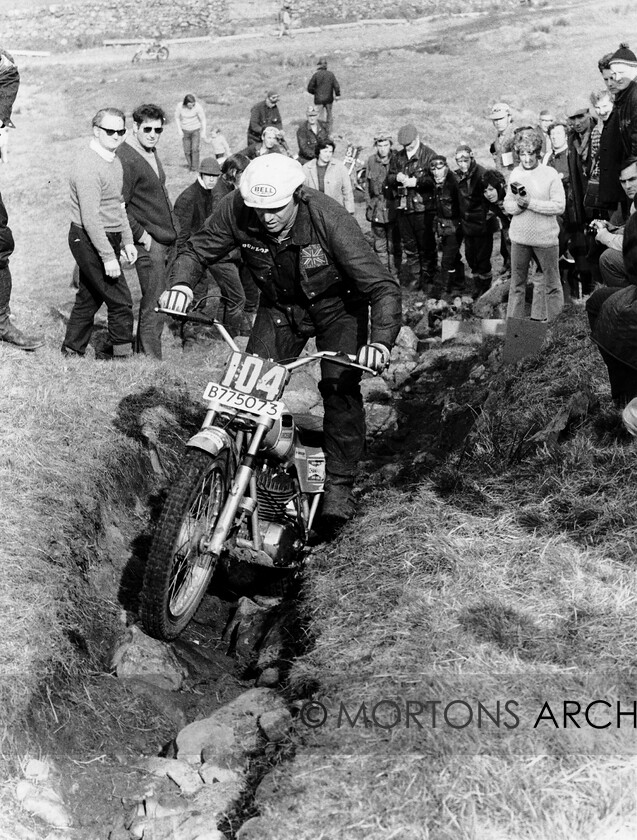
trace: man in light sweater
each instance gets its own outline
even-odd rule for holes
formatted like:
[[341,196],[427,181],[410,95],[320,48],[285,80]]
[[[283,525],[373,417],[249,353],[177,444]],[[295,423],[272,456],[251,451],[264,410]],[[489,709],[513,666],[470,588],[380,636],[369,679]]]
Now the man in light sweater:
[[559,229],[557,217],[565,211],[565,196],[562,182],[556,170],[539,163],[542,147],[542,138],[538,129],[522,129],[516,135],[514,149],[521,163],[512,170],[504,202],[504,210],[511,215],[510,233],[511,245],[511,277],[507,318],[523,319],[525,315],[525,292],[530,262],[534,254],[541,267],[543,275],[536,275],[530,319],[540,321],[553,321],[562,310],[564,301],[558,266],[558,241]]
[[134,351],[161,359],[161,336],[164,320],[155,310],[157,300],[166,287],[166,269],[169,250],[177,237],[171,204],[165,186],[165,173],[155,150],[166,120],[164,111],[154,104],[143,104],[132,113],[134,123],[132,136],[118,148],[117,154],[122,164],[124,176],[123,194],[129,221],[135,243],[139,244],[136,268],[142,294]]
[[107,305],[108,331],[112,355],[104,358],[122,359],[132,355],[133,323],[132,298],[119,262],[121,250],[130,264],[135,262],[137,254],[122,198],[123,171],[115,151],[123,142],[126,131],[124,114],[118,109],[107,108],[99,110],[92,121],[93,138],[75,161],[70,178],[71,200],[71,224],[69,234],[69,246],[79,269],[79,288],[69,320],[61,352],[67,356],[84,356],[92,333],[95,315],[103,303]]

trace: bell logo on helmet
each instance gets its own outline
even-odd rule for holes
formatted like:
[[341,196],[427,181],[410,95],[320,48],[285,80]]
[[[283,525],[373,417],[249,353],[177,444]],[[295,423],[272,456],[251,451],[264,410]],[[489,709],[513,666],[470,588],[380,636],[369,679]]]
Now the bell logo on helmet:
[[277,192],[276,188],[271,185],[267,184],[256,184],[251,187],[250,192],[255,195],[265,197],[274,196]]

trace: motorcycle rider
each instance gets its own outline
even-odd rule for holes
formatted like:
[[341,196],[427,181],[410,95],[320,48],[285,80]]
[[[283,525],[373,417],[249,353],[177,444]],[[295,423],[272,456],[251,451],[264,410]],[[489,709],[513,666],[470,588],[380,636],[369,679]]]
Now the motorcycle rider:
[[[212,265],[238,245],[247,268],[261,292],[259,309],[246,351],[279,360],[297,357],[309,339],[315,336],[317,348],[355,355],[359,363],[382,372],[388,365],[391,348],[401,327],[401,302],[399,286],[374,254],[353,217],[334,200],[315,190],[303,187],[306,175],[298,161],[274,153],[252,160],[242,175],[239,188],[225,197],[199,232],[193,234],[177,257],[171,275],[172,287],[159,298],[160,306],[180,314],[186,311],[193,299],[192,286],[204,264]],[[361,371],[322,361],[319,388],[323,398],[326,463],[326,481],[322,513],[323,527],[328,531],[354,516],[352,492],[357,466],[364,450],[365,420],[360,385]],[[368,317],[371,311],[371,334],[368,339]]]

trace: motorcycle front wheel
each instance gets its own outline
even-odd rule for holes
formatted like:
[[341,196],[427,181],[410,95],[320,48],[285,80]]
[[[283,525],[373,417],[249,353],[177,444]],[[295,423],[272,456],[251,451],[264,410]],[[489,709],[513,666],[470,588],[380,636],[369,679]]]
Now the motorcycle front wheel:
[[203,598],[216,566],[217,558],[205,552],[203,544],[211,535],[226,499],[230,482],[229,471],[229,454],[225,452],[215,457],[199,450],[192,449],[188,452],[183,471],[171,488],[158,522],[149,553],[141,596],[141,618],[144,629],[153,637],[168,641],[177,637],[187,626]]
[[169,51],[167,47],[163,46],[157,49],[156,59],[159,61],[163,61],[169,59]]

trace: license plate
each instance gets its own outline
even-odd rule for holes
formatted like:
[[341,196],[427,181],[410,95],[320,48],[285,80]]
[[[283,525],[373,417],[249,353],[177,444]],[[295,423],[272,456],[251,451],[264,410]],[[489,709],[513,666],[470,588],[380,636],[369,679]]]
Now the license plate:
[[282,415],[284,405],[278,401],[264,400],[253,395],[243,393],[211,381],[207,386],[203,396],[205,400],[211,401],[226,407],[243,411],[260,416],[264,416],[276,419]]

